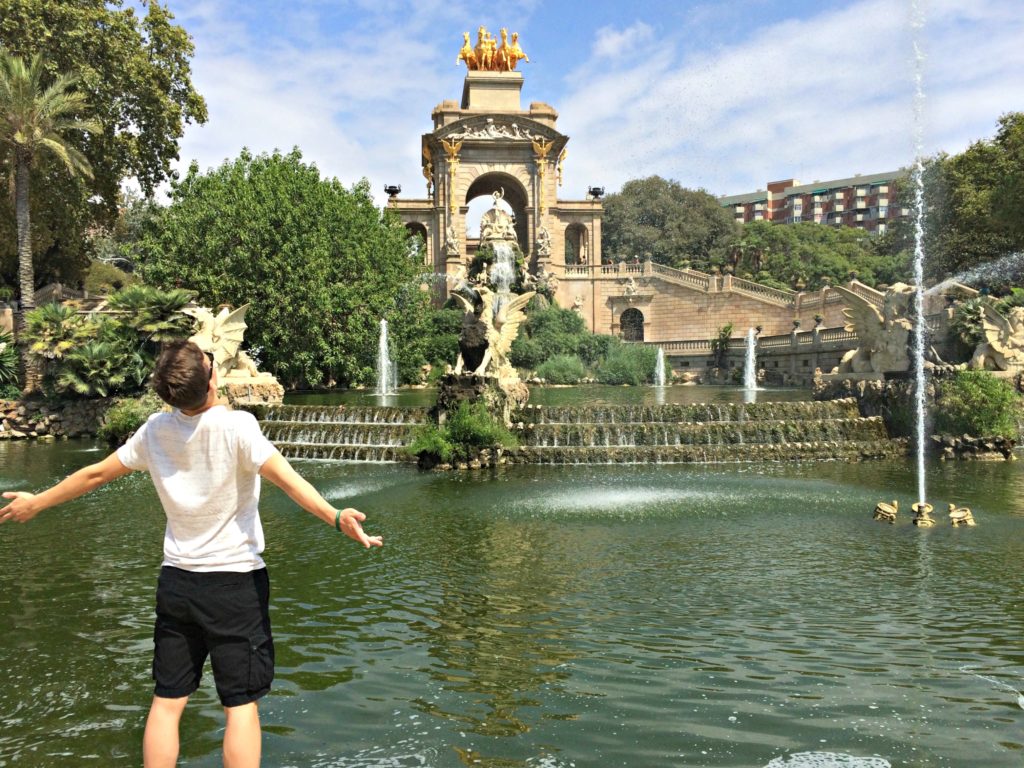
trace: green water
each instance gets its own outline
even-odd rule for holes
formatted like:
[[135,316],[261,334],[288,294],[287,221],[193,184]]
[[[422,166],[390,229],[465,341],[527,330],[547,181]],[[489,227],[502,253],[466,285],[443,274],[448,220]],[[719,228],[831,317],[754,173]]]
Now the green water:
[[[917,491],[909,463],[626,467],[514,467],[494,475],[424,474],[408,466],[296,463],[331,501],[358,506],[369,515],[368,531],[385,535],[384,550],[365,553],[267,487],[262,503],[279,663],[274,690],[262,703],[266,767],[485,766],[567,768],[571,766],[1020,766],[1024,761],[1024,712],[1017,700],[1024,683],[1024,470],[1021,462],[930,466],[929,494],[941,512],[949,500],[971,504],[980,523],[976,529],[914,529],[906,511],[894,527],[870,519],[875,501],[897,497],[906,510]],[[137,766],[150,686],[151,618],[163,523],[148,477],[135,474],[25,526],[0,527],[0,766]],[[0,443],[0,486],[36,490],[103,455],[86,443]],[[222,718],[208,673],[183,722],[182,765],[218,767]]]

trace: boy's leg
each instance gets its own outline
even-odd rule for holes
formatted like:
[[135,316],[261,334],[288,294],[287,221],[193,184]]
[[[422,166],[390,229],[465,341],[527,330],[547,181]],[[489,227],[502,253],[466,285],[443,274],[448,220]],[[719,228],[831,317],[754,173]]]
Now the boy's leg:
[[179,751],[179,724],[182,713],[188,700],[188,696],[179,698],[166,698],[154,696],[146,724],[143,745],[144,768],[173,768],[176,764]]
[[257,702],[253,702],[233,707],[223,707],[227,718],[223,747],[223,760],[225,768],[258,768],[261,757],[261,732]]

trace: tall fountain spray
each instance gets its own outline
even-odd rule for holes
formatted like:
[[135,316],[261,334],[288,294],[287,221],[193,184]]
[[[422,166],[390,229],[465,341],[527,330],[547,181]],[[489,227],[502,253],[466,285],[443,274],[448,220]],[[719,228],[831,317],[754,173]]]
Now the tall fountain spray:
[[377,363],[377,385],[376,394],[380,396],[393,394],[397,391],[398,375],[397,366],[392,360],[388,335],[388,325],[386,319],[381,319],[379,337]]
[[489,273],[490,282],[494,285],[496,296],[494,307],[495,316],[497,316],[510,299],[511,287],[515,280],[516,275],[515,256],[511,246],[506,242],[498,241],[493,243],[495,258]]
[[756,350],[756,330],[749,327],[746,338],[744,372],[744,388],[751,391],[757,389]]
[[658,347],[657,352],[656,364],[654,374],[654,386],[659,387],[666,387],[666,366],[664,350],[660,347]]
[[913,173],[915,191],[914,252],[914,282],[916,287],[914,296],[915,332],[914,354],[917,474],[918,480],[918,515],[927,518],[928,508],[926,500],[925,457],[926,383],[924,361],[925,357],[926,329],[924,314],[924,145],[923,127],[924,109],[923,70],[925,57],[921,45],[924,22],[924,14],[920,0],[914,0],[911,20],[913,35],[914,67],[914,139],[915,161]]

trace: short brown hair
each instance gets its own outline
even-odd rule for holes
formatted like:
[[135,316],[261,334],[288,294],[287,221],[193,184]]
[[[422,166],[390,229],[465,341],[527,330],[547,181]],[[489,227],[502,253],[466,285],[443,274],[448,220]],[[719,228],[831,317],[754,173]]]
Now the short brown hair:
[[178,340],[165,343],[162,348],[150,381],[152,387],[162,400],[173,407],[187,410],[199,408],[206,402],[209,382],[211,374],[203,362],[205,354],[193,341]]

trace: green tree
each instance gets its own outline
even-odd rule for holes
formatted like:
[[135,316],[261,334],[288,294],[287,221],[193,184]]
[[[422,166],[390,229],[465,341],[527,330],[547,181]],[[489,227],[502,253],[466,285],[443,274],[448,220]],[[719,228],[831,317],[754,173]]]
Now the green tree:
[[4,52],[0,56],[0,141],[12,157],[17,228],[18,278],[21,305],[24,312],[34,308],[35,281],[31,235],[30,202],[31,168],[39,156],[48,153],[60,160],[71,175],[92,176],[92,169],[87,159],[72,143],[71,134],[98,133],[101,126],[94,120],[85,120],[80,118],[87,107],[84,94],[71,90],[76,84],[77,76],[65,73],[46,86],[43,59],[37,54],[27,65],[21,58]]
[[[159,0],[142,3],[144,13],[120,0],[0,0],[0,47],[27,60],[40,53],[47,78],[55,78],[66,71],[79,74],[77,90],[85,96],[90,111],[82,116],[98,121],[104,128],[86,141],[82,135],[71,137],[76,148],[83,153],[93,170],[93,178],[69,179],[54,162],[40,162],[33,170],[33,235],[38,279],[58,279],[77,284],[88,263],[89,246],[86,231],[95,225],[110,226],[116,218],[122,180],[133,177],[147,196],[169,177],[185,124],[206,122],[206,105],[191,83],[192,40]],[[0,196],[0,277],[12,283],[15,265],[14,212],[4,196]],[[9,180],[14,171],[9,158],[0,157],[0,180]]]
[[874,235],[862,230],[848,227],[834,227],[808,222],[789,225],[778,225],[767,222],[752,222],[744,225],[731,254],[737,274],[772,286],[795,289],[802,286],[810,290],[817,290],[827,283],[834,284],[847,281],[854,272],[861,281],[869,284],[890,283],[909,278],[909,268],[905,255],[900,252],[893,254],[879,253]]
[[194,163],[183,180],[172,184],[172,202],[143,240],[141,270],[145,281],[168,288],[181,287],[197,291],[199,303],[211,306],[253,304],[247,318],[247,341],[263,348],[266,367],[290,387],[316,385],[333,381],[346,385],[371,383],[374,377],[380,319],[386,319],[403,381],[417,380],[426,356],[430,326],[429,295],[420,289],[420,265],[410,258],[406,230],[388,213],[375,208],[366,180],[347,190],[337,179],[322,179],[315,166],[304,163],[297,148],[290,153],[254,156],[247,151],[205,174]]
[[605,201],[602,228],[602,250],[607,261],[616,258],[650,258],[655,262],[675,267],[692,266],[699,269],[707,269],[713,264],[721,264],[736,232],[732,214],[721,206],[714,197],[702,190],[687,190],[677,182],[654,176],[628,181],[618,193],[608,195]]
[[[999,121],[1000,127],[994,139],[976,141],[958,155],[939,154],[926,160],[922,176],[924,189],[924,230],[925,276],[930,283],[962,274],[980,266],[993,263],[1024,250],[1024,227],[1020,213],[1024,198],[1024,112],[1005,114]],[[906,259],[912,256],[914,245],[913,222],[904,222],[879,240],[879,253]],[[986,287],[1000,293],[1021,280],[1019,265],[1010,264],[1001,274],[986,275]],[[896,205],[912,209],[915,205],[916,182],[912,180],[899,185],[894,200]]]

